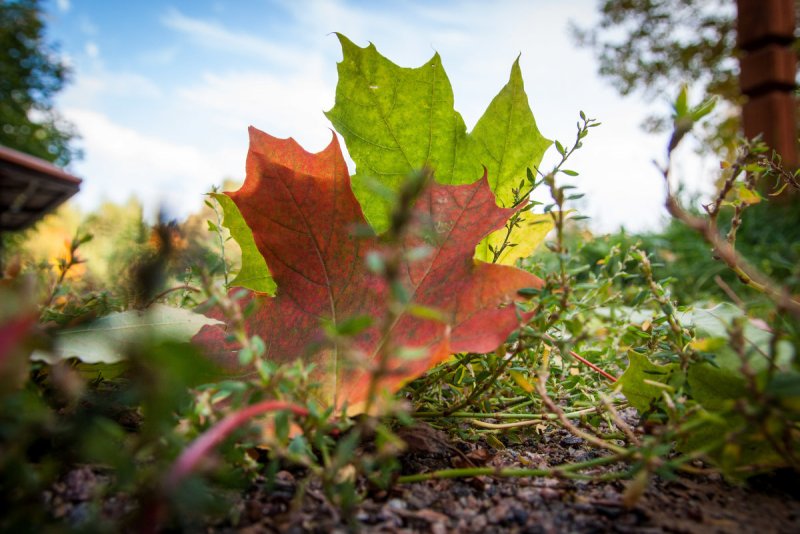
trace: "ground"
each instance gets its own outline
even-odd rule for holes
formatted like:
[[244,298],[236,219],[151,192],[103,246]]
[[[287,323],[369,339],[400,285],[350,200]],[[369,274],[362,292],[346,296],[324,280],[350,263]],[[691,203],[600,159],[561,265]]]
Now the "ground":
[[[349,519],[327,503],[317,485],[307,485],[302,499],[296,498],[302,472],[280,471],[270,491],[266,479],[257,479],[245,492],[233,498],[229,520],[179,526],[178,530],[225,533],[230,532],[264,533],[349,532],[354,526],[363,532],[407,533],[420,532],[515,532],[546,533],[579,532],[681,533],[800,532],[800,494],[795,473],[781,473],[753,478],[748,486],[730,484],[718,476],[682,476],[674,480],[653,479],[642,497],[632,507],[622,504],[627,481],[593,482],[551,478],[506,478],[484,477],[430,481],[396,486],[389,491],[372,490]],[[443,434],[426,431],[407,436],[411,449],[400,458],[404,475],[463,465],[464,460],[496,467],[543,467],[588,459],[598,454],[579,439],[558,430],[499,451],[483,443],[442,442]],[[88,500],[106,475],[86,465],[71,472],[45,496],[49,510],[69,523],[80,525]],[[102,504],[107,514],[114,515],[130,511],[131,503],[124,498],[112,498]],[[608,472],[615,467],[605,467],[596,472]]]

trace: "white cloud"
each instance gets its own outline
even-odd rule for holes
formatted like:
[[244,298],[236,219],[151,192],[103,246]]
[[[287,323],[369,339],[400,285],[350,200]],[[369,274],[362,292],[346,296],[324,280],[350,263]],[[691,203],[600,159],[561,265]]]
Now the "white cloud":
[[57,0],[56,3],[57,8],[63,13],[65,13],[69,11],[71,7],[71,5],[70,0]]
[[95,42],[90,41],[86,43],[85,47],[85,51],[88,57],[92,59],[97,59],[100,54],[99,48]]
[[97,27],[89,18],[85,16],[81,16],[79,22],[79,28],[81,32],[88,36],[93,36],[97,35],[98,31]]
[[80,193],[76,198],[79,204],[89,207],[95,206],[104,200],[123,202],[134,195],[142,199],[151,217],[159,207],[165,206],[169,215],[185,215],[199,207],[203,195],[227,173],[218,155],[191,146],[147,135],[115,123],[108,116],[86,109],[69,108],[64,111],[66,118],[76,124],[82,136],[82,144],[86,152],[86,159],[74,165],[74,172],[84,178]]
[[98,67],[93,72],[83,74],[77,77],[73,85],[69,86],[65,93],[64,100],[68,106],[79,107],[90,109],[98,104],[102,98],[115,99],[123,97],[131,97],[157,99],[163,96],[162,91],[158,85],[147,77],[133,72],[110,72]]
[[164,25],[188,37],[197,45],[208,48],[244,56],[257,57],[269,61],[284,64],[290,64],[302,59],[302,57],[288,52],[288,48],[271,42],[256,36],[241,32],[233,31],[218,23],[187,16],[173,8],[168,10],[161,20]]
[[330,142],[331,135],[330,124],[322,113],[333,106],[332,81],[326,81],[318,69],[308,68],[296,74],[283,76],[260,72],[231,72],[215,74],[206,72],[201,83],[182,88],[177,92],[178,101],[189,109],[200,110],[207,116],[210,131],[215,127],[236,134],[242,133],[248,124],[280,137],[293,137],[310,151],[320,150]]
[[139,56],[139,57],[143,63],[151,65],[167,65],[172,64],[178,55],[179,49],[175,46],[169,46],[146,51]]

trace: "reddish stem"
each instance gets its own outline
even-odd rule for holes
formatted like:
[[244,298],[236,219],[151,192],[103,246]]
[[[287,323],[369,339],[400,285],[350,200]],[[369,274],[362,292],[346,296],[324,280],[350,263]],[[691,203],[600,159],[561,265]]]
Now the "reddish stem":
[[244,408],[227,416],[200,436],[188,447],[183,451],[174,464],[166,479],[166,487],[172,491],[187,476],[192,473],[200,461],[223,440],[235,430],[257,415],[269,412],[287,410],[300,417],[309,416],[308,410],[298,405],[283,401],[267,400]]
[[573,351],[569,351],[569,354],[580,362],[589,367],[609,380],[613,383],[618,380],[612,375],[608,373],[589,361],[579,355]]
[[[569,353],[571,356],[583,364],[589,367],[613,383],[614,383],[618,380],[614,376],[608,373],[589,361],[584,358],[575,352],[570,350]],[[554,339],[547,335],[544,335],[542,338],[551,343],[555,343]]]

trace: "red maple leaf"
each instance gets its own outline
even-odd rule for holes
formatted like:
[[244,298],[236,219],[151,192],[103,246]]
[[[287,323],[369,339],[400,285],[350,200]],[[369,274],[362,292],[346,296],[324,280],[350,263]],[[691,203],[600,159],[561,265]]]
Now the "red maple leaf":
[[[335,135],[327,148],[318,154],[308,153],[292,139],[278,139],[251,127],[246,180],[240,190],[228,194],[241,212],[277,284],[276,297],[252,294],[257,309],[245,320],[250,335],[258,334],[266,343],[266,360],[289,362],[301,358],[316,363],[317,377],[324,385],[325,404],[354,406],[366,399],[370,377],[382,343],[380,323],[385,312],[388,292],[384,279],[368,269],[364,261],[368,253],[382,248],[379,238],[358,236],[352,230],[367,223],[351,190],[349,173]],[[517,268],[474,261],[475,245],[487,234],[503,226],[514,210],[499,208],[485,178],[469,185],[452,186],[433,184],[425,189],[414,205],[412,219],[427,221],[433,230],[422,237],[410,232],[401,245],[407,250],[427,244],[431,252],[425,259],[404,263],[400,277],[412,303],[441,311],[442,321],[420,318],[407,310],[400,313],[390,330],[392,345],[422,349],[424,356],[416,359],[396,358],[389,362],[390,373],[381,380],[381,387],[395,391],[403,382],[420,375],[453,352],[488,352],[496,349],[519,324],[519,316],[513,304],[521,287],[541,287],[541,279]],[[374,317],[373,325],[356,335],[351,344],[361,356],[360,361],[348,362],[342,347],[326,340],[322,322],[338,323],[359,316]],[[224,328],[205,326],[194,339],[229,361],[234,361],[237,347],[225,342]]]

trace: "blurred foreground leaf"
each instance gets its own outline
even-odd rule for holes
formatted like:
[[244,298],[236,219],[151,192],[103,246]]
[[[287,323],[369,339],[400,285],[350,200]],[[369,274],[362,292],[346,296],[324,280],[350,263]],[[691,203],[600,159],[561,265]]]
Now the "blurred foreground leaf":
[[143,339],[153,339],[183,341],[188,342],[203,326],[221,323],[189,310],[157,304],[146,310],[133,310],[111,314],[85,325],[60,331],[56,336],[52,353],[37,351],[32,354],[31,359],[52,364],[64,359],[75,358],[85,363],[115,363],[125,359],[125,354]]

